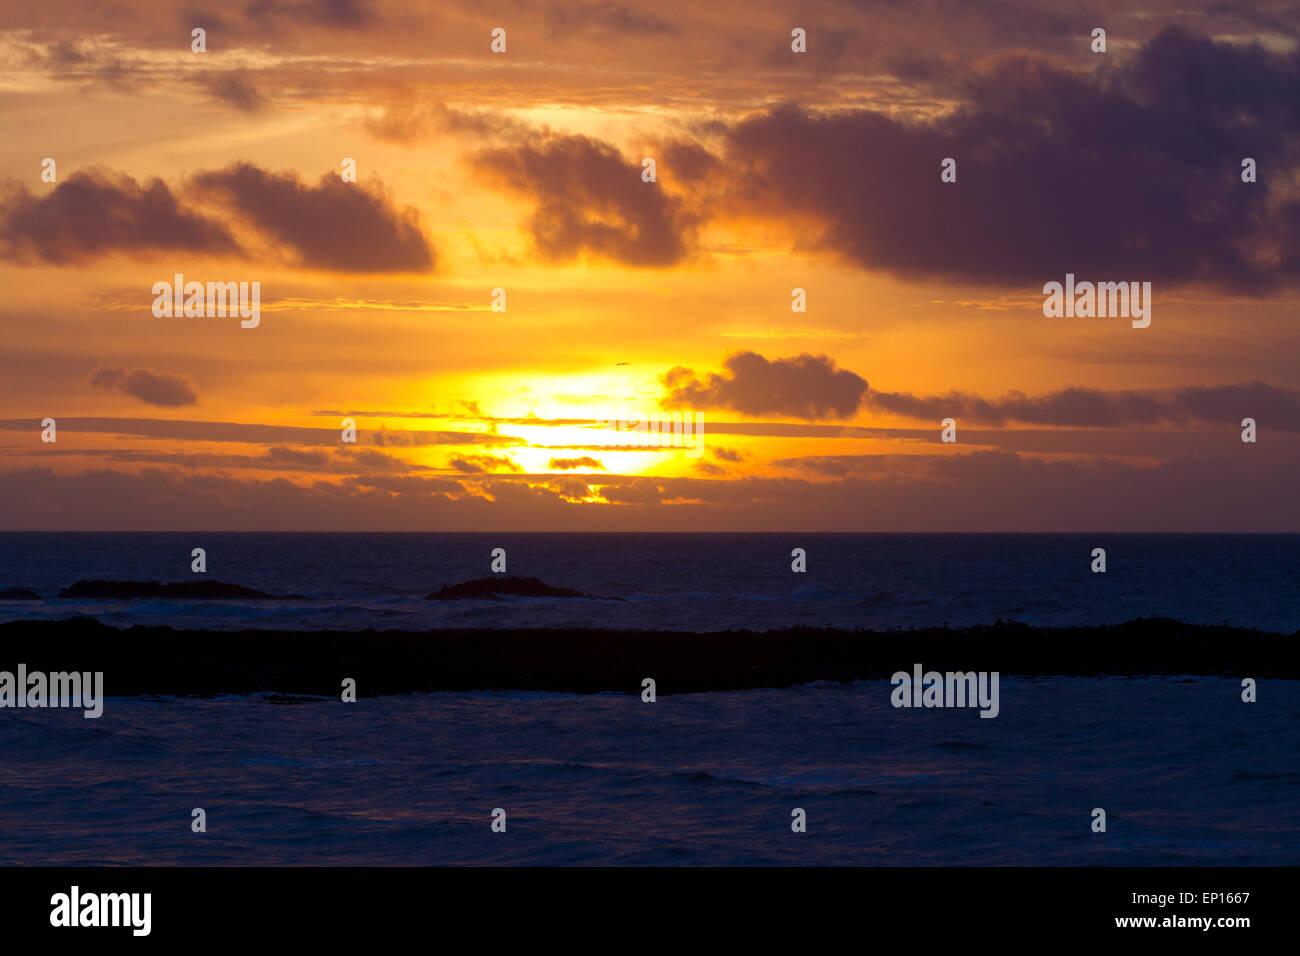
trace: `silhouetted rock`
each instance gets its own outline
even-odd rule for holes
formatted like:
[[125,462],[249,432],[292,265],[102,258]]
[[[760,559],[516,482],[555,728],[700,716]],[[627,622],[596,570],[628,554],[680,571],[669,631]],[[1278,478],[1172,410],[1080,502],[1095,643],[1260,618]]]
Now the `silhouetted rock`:
[[0,601],[18,601],[41,600],[41,595],[28,589],[16,588],[9,588],[5,589],[0,589]]
[[451,586],[445,586],[437,592],[429,594],[426,599],[436,600],[489,599],[507,596],[538,597],[583,598],[591,596],[572,589],[554,587],[546,584],[536,577],[511,577],[497,578],[493,577],[466,582]]
[[0,670],[14,671],[20,661],[32,672],[103,671],[109,695],[272,693],[287,698],[308,695],[338,701],[341,674],[356,679],[359,696],[415,692],[493,690],[642,693],[642,679],[654,677],[658,695],[787,686],[817,681],[881,681],[862,692],[886,701],[893,672],[910,673],[916,661],[939,671],[998,671],[1003,675],[1151,675],[1231,677],[1230,684],[1206,692],[1236,695],[1240,678],[1300,680],[1300,643],[1291,636],[1223,626],[1194,626],[1166,620],[1137,620],[1115,626],[1059,628],[1021,627],[932,628],[904,631],[850,631],[807,627],[765,631],[682,632],[591,629],[453,629],[426,631],[177,630],[164,626],[117,629],[83,616],[62,621],[20,621],[0,624]]
[[242,586],[207,580],[178,583],[167,583],[127,581],[82,580],[59,592],[57,598],[110,599],[126,600],[154,598],[202,600],[213,599],[274,599],[294,596],[278,596]]

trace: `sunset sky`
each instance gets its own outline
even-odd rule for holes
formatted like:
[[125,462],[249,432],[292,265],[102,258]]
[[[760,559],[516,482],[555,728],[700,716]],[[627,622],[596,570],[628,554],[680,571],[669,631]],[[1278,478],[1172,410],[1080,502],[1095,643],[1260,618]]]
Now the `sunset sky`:
[[[604,530],[1299,531],[1300,13],[1292,3],[1131,3],[963,2],[415,2],[411,0],[258,0],[249,4],[43,1],[0,10],[0,530]],[[155,317],[151,287],[180,273],[188,280],[260,282],[261,325],[242,329],[238,317]],[[1044,317],[1042,286],[1065,278],[1152,283],[1152,319]],[[704,419],[704,455],[616,447],[597,421],[665,417],[676,410]],[[1258,442],[1241,441],[1243,417],[1258,421]],[[342,418],[356,419],[357,443],[341,442]],[[945,417],[957,421],[957,442],[939,441]],[[944,158],[956,159],[957,182],[940,182]],[[792,29],[806,30],[807,53],[792,52]],[[1094,27],[1107,30],[1107,52],[1092,52]],[[44,418],[57,420],[57,442],[41,441]],[[1244,157],[1256,160],[1258,181],[1242,182]],[[206,30],[206,53],[191,50],[193,28]],[[506,30],[506,52],[491,51],[493,28]],[[806,290],[806,312],[791,311],[794,288]],[[341,178],[345,157],[356,160],[356,183]],[[656,182],[642,181],[643,159],[655,159]],[[506,290],[506,311],[492,311],[493,289]],[[56,182],[42,181],[44,158],[55,159]]]

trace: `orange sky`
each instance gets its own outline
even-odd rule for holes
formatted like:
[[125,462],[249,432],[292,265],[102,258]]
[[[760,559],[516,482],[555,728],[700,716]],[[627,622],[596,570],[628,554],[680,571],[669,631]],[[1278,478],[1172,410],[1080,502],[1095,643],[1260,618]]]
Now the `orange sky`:
[[[870,530],[1300,530],[1293,492],[1300,413],[1295,367],[1300,193],[1296,14],[1263,2],[1233,13],[1211,4],[1101,5],[1094,24],[1047,3],[909,5],[583,2],[487,5],[314,0],[182,10],[167,2],[52,3],[0,13],[0,327],[0,528]],[[1070,272],[1099,281],[1151,281],[1153,324],[1136,330],[1124,318],[1044,318],[1042,287]],[[155,317],[151,287],[180,272],[189,280],[260,282],[261,324],[241,329],[238,318]],[[663,419],[676,409],[704,420],[704,451],[615,449],[595,421]],[[1240,182],[1242,156],[1258,159],[1259,181]],[[1258,419],[1259,442],[1242,443],[1240,419]],[[940,183],[940,161],[957,158],[957,182]],[[957,419],[957,442],[939,442],[942,418]],[[341,442],[342,417],[357,420],[357,444]],[[1093,27],[1107,27],[1108,51],[1090,50]],[[791,28],[807,30],[807,53],[790,50]],[[491,52],[492,28],[507,30],[507,52]],[[191,28],[205,28],[207,52],[191,51]],[[57,442],[41,441],[43,418],[57,420]],[[806,290],[807,311],[791,311],[793,288]],[[657,182],[641,181],[644,158],[655,159]],[[339,176],[345,157],[356,160],[356,183]]]

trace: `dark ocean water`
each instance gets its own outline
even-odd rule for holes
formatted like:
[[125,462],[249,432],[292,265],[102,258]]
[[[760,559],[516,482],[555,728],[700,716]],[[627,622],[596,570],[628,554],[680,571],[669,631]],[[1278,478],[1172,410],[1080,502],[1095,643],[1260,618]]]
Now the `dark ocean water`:
[[[278,703],[259,695],[210,699],[109,697],[100,720],[84,720],[79,711],[0,709],[0,863],[375,864],[806,864],[1297,865],[1300,856],[1300,681],[1261,681],[1256,703],[1244,704],[1238,681],[1221,678],[1002,678],[999,717],[982,720],[975,709],[894,709],[887,681],[667,696],[650,705],[636,696],[480,692]],[[1097,624],[1155,615],[1292,632],[1300,628],[1300,536],[994,535],[2,535],[0,539],[0,587],[27,587],[49,596],[81,578],[188,581],[191,548],[207,548],[208,578],[310,599],[284,602],[37,602],[0,604],[0,620],[92,614],[109,624],[166,623],[181,627],[396,628],[574,625],[702,630],[804,624],[883,628],[1017,619],[1037,624]],[[443,585],[486,576],[493,547],[507,548],[510,573],[621,600],[425,601],[421,596]],[[808,573],[790,573],[793,547],[808,549]],[[1089,572],[1093,547],[1107,548],[1108,573]],[[208,833],[189,830],[194,807],[206,809]],[[1095,806],[1109,814],[1106,834],[1089,830]],[[795,807],[807,811],[808,833],[789,829]],[[490,832],[490,814],[507,811],[507,833]]]
[[[99,721],[66,711],[0,711],[0,863],[367,864],[616,864],[1097,865],[1300,864],[1300,778],[1295,737],[1300,681],[1262,681],[1258,704],[1242,704],[1236,681],[1159,679],[1003,679],[1000,717],[983,720],[972,710],[895,710],[887,681],[664,697],[650,705],[637,697],[515,693],[433,694],[279,705],[260,698],[109,700]],[[208,833],[189,830],[194,807],[206,810]],[[1091,811],[1107,810],[1107,833],[1091,833]],[[807,833],[790,831],[792,809],[807,811]],[[492,833],[493,809],[506,810],[506,833]]]
[[[310,629],[566,626],[692,630],[761,629],[798,625],[876,628],[989,624],[1001,618],[1045,625],[1094,625],[1159,615],[1202,624],[1226,623],[1292,633],[1300,629],[1300,535],[1237,535],[499,534],[0,534],[0,587],[24,587],[48,597],[80,579],[191,581],[191,549],[207,550],[207,578],[310,600],[259,602],[86,601],[0,602],[0,621],[90,614],[116,627],[145,622],[208,628],[264,627]],[[425,601],[424,596],[442,586],[490,576],[490,552],[505,547],[509,573],[615,600]],[[796,546],[807,550],[807,573],[792,573],[790,553]],[[1091,551],[1106,549],[1107,573],[1091,573]]]

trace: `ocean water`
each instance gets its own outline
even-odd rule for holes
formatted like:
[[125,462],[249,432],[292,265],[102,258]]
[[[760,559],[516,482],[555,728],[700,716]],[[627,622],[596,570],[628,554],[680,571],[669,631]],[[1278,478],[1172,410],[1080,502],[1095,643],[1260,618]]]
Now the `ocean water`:
[[[1000,717],[981,720],[976,711],[892,709],[888,681],[662,697],[652,704],[630,696],[509,693],[429,694],[283,705],[259,698],[109,700],[99,721],[65,711],[7,711],[0,720],[0,863],[152,864],[943,865],[1300,865],[1300,774],[1295,733],[1300,681],[1262,681],[1257,704],[1243,705],[1235,681],[1221,679],[1003,679]],[[191,833],[191,810],[206,810],[208,832]],[[1096,806],[1109,814],[1105,834],[1089,829]],[[790,830],[794,808],[806,810],[807,833]],[[506,833],[489,829],[493,809],[506,810]]]
[[[1081,865],[1297,865],[1300,853],[1300,680],[1262,680],[1256,703],[1244,704],[1238,681],[1222,678],[1004,678],[997,719],[980,719],[977,709],[894,709],[887,681],[665,696],[646,704],[638,696],[508,692],[446,693],[287,702],[265,696],[108,698],[101,719],[85,720],[79,711],[0,709],[0,864]],[[180,627],[383,628],[585,626],[706,630],[811,625],[882,628],[986,624],[1002,618],[1044,625],[1100,624],[1156,615],[1295,633],[1300,626],[1300,537],[1124,535],[246,535],[216,534],[0,534],[0,587],[26,587],[45,595],[41,602],[0,602],[0,621],[91,614],[109,624],[165,623]],[[80,579],[187,581],[191,548],[206,547],[209,579],[304,597],[288,601],[65,601],[52,594]],[[506,547],[510,572],[600,596],[590,600],[425,601],[440,586],[487,576],[494,547]],[[1092,548],[1107,548],[1108,573],[1090,573]],[[808,573],[790,573],[790,550],[807,549]],[[1109,814],[1106,834],[1089,829],[1095,806]],[[207,833],[190,832],[194,807],[207,811]],[[808,832],[790,831],[793,809],[806,810]],[[506,810],[507,832],[490,831],[491,812]]]
[[[49,599],[39,602],[0,602],[0,621],[91,615],[111,625],[171,624],[177,627],[335,629],[553,626],[692,630],[761,629],[800,625],[875,629],[990,624],[1002,618],[1040,625],[1097,625],[1159,615],[1199,624],[1229,624],[1293,633],[1300,629],[1300,535],[590,534],[54,534],[0,533],[0,589],[23,586]],[[306,598],[286,601],[80,601],[52,599],[55,593],[81,579],[192,581],[191,550],[206,549],[208,579]],[[491,550],[506,548],[509,573],[598,596],[593,600],[426,601],[425,595],[445,585],[489,576]],[[807,550],[807,573],[791,572],[791,551],[798,546]],[[1094,547],[1106,549],[1107,573],[1090,572]]]

